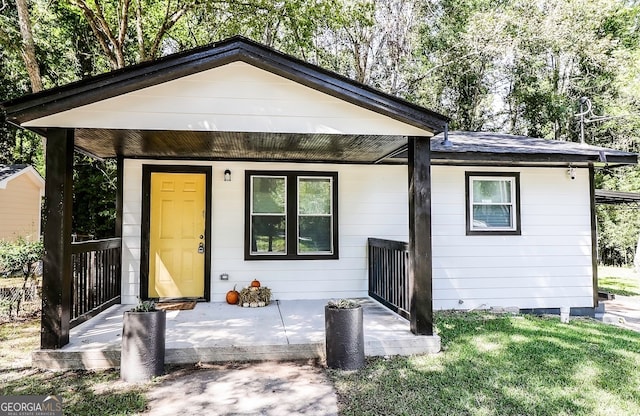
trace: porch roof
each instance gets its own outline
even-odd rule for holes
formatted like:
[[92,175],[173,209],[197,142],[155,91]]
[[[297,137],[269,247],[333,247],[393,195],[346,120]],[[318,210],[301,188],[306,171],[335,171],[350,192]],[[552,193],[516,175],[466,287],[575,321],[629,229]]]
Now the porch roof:
[[408,136],[430,137],[445,129],[447,117],[241,37],[234,37],[212,45],[172,55],[2,103],[8,122],[45,135],[50,128],[74,128],[76,149],[97,157],[124,157],[217,158],[359,162],[372,163],[406,145]]

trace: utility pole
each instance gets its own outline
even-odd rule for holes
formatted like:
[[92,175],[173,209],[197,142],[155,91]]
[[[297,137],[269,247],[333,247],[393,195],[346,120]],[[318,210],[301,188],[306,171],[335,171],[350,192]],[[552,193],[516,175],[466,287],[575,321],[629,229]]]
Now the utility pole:
[[588,100],[589,102],[589,109],[590,107],[590,101],[585,97],[581,97],[579,103],[580,101],[580,114],[579,112],[580,120],[580,142],[581,144],[585,144],[584,133],[584,122],[585,124],[584,115],[585,117],[584,106]]

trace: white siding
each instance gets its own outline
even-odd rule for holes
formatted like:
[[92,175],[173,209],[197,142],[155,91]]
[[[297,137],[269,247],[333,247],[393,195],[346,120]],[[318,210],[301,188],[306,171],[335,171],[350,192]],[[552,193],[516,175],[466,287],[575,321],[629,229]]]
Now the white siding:
[[25,122],[23,126],[126,129],[155,130],[222,131],[295,133],[403,135],[431,136],[431,133],[344,101],[242,62],[236,62],[184,77],[56,114]]
[[[591,248],[591,232],[588,169],[576,169],[576,180],[570,179],[565,168],[469,168],[434,166],[432,170],[433,282],[434,309],[461,309],[517,306],[521,308],[541,308],[565,306],[584,307],[593,306]],[[520,172],[521,210],[521,236],[465,236],[465,172],[467,171],[487,171]]]
[[[255,278],[272,289],[274,299],[313,299],[367,296],[367,271],[366,242],[368,237],[407,240],[407,215],[406,166],[374,166],[269,163],[193,162],[192,164],[213,166],[212,211],[212,301],[223,301],[225,293],[237,284],[239,289]],[[293,261],[244,261],[244,170],[280,170],[338,171],[339,203],[339,260]],[[179,162],[125,160],[123,227],[123,303],[134,303],[139,292],[140,271],[141,199],[142,164],[184,164]],[[232,182],[223,182],[224,169],[231,169]],[[229,274],[229,281],[221,281],[219,276],[223,273]]]
[[[240,288],[255,278],[272,289],[275,299],[327,298],[367,296],[366,241],[368,237],[407,241],[407,166],[379,166],[223,162],[189,162],[213,167],[212,211],[212,301],[222,301],[226,292],[236,284]],[[489,169],[434,166],[432,170],[433,273],[434,309],[465,309],[496,306],[530,308],[535,307],[592,306],[591,238],[588,170],[578,168],[576,180],[569,179],[564,168],[527,168]],[[244,261],[244,171],[248,169],[337,171],[339,191],[339,260],[296,261]],[[465,170],[520,172],[521,194],[522,236],[465,236]],[[181,162],[126,160],[124,185],[123,290],[124,302],[133,303],[139,291],[139,278],[142,164],[185,164]],[[223,182],[224,169],[232,170],[232,182]],[[220,281],[219,275],[229,273],[229,281]]]
[[32,178],[30,172],[17,176],[8,182],[4,188],[0,187],[0,240],[5,240],[10,241],[20,237],[24,237],[33,240],[37,240],[40,235],[41,210],[42,194],[43,185]]

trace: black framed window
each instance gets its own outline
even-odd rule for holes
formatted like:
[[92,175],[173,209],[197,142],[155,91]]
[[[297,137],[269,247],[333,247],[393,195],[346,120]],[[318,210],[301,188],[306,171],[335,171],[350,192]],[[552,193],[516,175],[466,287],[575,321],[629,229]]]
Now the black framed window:
[[492,172],[466,172],[466,235],[521,235],[519,173]]
[[245,178],[245,260],[279,260],[338,259],[338,228],[337,205],[338,186],[336,172],[252,171],[246,171]]

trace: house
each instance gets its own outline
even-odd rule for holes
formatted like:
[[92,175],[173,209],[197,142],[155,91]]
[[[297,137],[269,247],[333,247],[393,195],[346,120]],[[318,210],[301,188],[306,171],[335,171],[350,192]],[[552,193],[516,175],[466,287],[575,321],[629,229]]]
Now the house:
[[[637,163],[636,154],[591,146],[491,133],[447,132],[448,118],[238,36],[204,48],[176,54],[1,104],[11,123],[47,136],[47,200],[43,294],[43,348],[58,348],[68,342],[69,326],[84,314],[77,304],[91,296],[75,291],[82,284],[72,282],[72,257],[83,250],[111,250],[108,283],[118,282],[105,302],[135,303],[138,298],[197,298],[206,302],[222,301],[226,292],[255,278],[269,285],[277,299],[312,299],[371,296],[408,317],[413,334],[429,336],[433,333],[432,309],[466,309],[499,306],[527,309],[593,308],[596,299],[594,169],[598,166]],[[117,237],[106,242],[91,242],[82,247],[71,243],[72,156],[74,149],[99,158],[118,159]]]
[[17,164],[15,165],[0,165],[0,240],[13,240],[19,237],[38,239],[40,235],[41,211],[41,205],[44,194],[44,180],[33,167],[25,164]]

